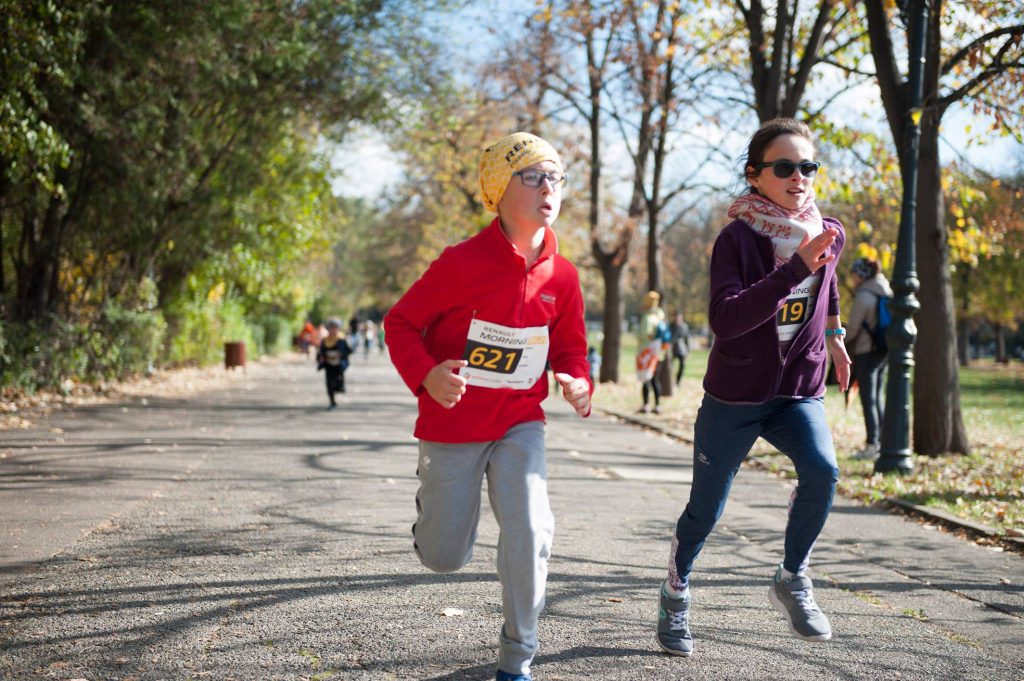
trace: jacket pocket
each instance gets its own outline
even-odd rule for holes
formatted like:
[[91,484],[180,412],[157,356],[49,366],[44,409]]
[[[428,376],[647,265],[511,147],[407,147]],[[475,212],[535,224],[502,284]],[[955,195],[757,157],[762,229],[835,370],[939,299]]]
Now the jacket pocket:
[[819,363],[823,361],[826,354],[826,350],[823,346],[821,349],[815,350],[810,350],[805,354],[806,359],[813,363]]
[[752,365],[753,361],[750,357],[732,357],[725,354],[720,351],[716,353],[723,363],[733,366],[739,367]]

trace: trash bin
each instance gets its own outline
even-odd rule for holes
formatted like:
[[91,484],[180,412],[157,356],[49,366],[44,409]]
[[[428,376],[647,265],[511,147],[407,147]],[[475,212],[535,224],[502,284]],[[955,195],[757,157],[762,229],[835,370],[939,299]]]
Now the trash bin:
[[225,342],[225,369],[232,369],[236,367],[242,367],[244,369],[246,362],[246,351],[244,342]]

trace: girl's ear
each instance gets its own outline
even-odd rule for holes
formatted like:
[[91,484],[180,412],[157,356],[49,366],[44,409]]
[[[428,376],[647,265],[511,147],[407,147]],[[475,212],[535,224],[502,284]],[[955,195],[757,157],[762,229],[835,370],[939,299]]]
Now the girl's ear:
[[747,165],[745,169],[745,177],[748,183],[749,184],[756,189],[757,187],[757,171],[753,165]]

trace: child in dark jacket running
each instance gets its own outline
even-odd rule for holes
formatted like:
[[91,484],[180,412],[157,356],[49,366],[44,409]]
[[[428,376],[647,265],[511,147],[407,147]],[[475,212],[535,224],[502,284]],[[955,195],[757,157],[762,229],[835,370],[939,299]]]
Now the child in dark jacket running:
[[317,356],[318,370],[323,369],[325,373],[326,386],[329,402],[328,411],[337,408],[335,393],[345,393],[345,371],[349,364],[349,357],[353,351],[346,340],[341,334],[341,321],[337,319],[330,319],[326,325],[328,333],[319,346]]

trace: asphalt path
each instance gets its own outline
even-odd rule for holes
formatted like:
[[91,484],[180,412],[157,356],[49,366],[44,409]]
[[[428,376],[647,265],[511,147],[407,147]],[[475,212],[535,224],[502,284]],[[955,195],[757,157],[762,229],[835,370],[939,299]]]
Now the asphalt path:
[[[419,565],[410,545],[416,486],[415,403],[383,355],[355,358],[338,411],[326,411],[321,376],[299,358],[252,364],[213,389],[183,397],[152,395],[57,413],[28,430],[0,432],[0,679],[204,679],[493,679],[500,623],[500,591],[494,568],[497,527],[485,504],[474,560],[458,573],[437,576]],[[550,492],[557,525],[535,675],[538,681],[589,679],[1015,679],[1024,679],[1024,558],[973,543],[913,520],[839,498],[812,561],[817,600],[830,617],[835,634],[831,642],[812,644],[795,639],[766,600],[768,582],[780,555],[790,483],[754,469],[740,471],[725,515],[698,560],[693,577],[695,656],[686,660],[659,653],[654,642],[658,587],[665,573],[671,531],[688,493],[691,452],[680,443],[600,415],[582,421],[555,397],[547,402]]]

